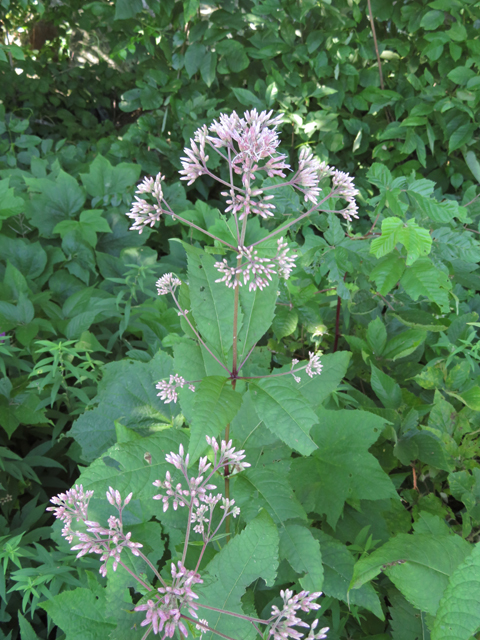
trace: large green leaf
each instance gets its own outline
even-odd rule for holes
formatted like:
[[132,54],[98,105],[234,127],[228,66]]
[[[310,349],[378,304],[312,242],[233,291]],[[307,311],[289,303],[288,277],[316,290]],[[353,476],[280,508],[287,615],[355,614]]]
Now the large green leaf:
[[300,390],[294,387],[295,383],[290,375],[285,377],[269,378],[250,384],[250,392],[256,412],[267,428],[290,447],[304,455],[308,455],[315,450],[316,446],[309,434],[312,426],[317,421],[317,417],[306,401]]
[[363,607],[375,614],[378,618],[383,620],[384,616],[379,598],[371,584],[366,584],[356,590],[348,591],[349,585],[353,575],[355,560],[353,555],[347,546],[315,527],[312,531],[313,536],[319,540],[324,570],[324,578],[322,590],[326,595],[343,601],[343,602]]
[[229,378],[217,376],[206,376],[196,389],[191,426],[191,436],[189,450],[192,462],[196,461],[203,453],[207,447],[206,436],[216,437],[220,436],[239,410],[242,402],[242,396],[231,388],[231,384]]
[[97,155],[93,162],[90,165],[89,172],[80,176],[85,187],[90,196],[93,198],[92,202],[93,206],[104,198],[118,194],[121,202],[122,196],[133,186],[140,176],[141,168],[139,164],[127,163],[121,163],[113,167],[110,162],[101,155]]
[[235,497],[236,502],[241,509],[243,517],[247,522],[255,518],[261,509],[265,509],[270,515],[276,524],[281,525],[289,519],[307,519],[305,511],[295,496],[287,477],[282,473],[280,469],[276,470],[274,465],[269,465],[264,468],[256,468],[248,469],[233,479],[232,493]]
[[304,575],[299,580],[302,587],[307,591],[314,592],[322,590],[324,573],[323,571],[322,558],[319,542],[312,535],[309,529],[303,526],[295,524],[286,524],[280,531],[280,558],[287,560],[295,571]]
[[270,285],[264,290],[249,291],[247,286],[241,287],[239,293],[240,306],[243,313],[243,323],[241,329],[238,334],[238,360],[240,364],[252,346],[260,340],[270,327],[275,313],[275,303],[277,298],[278,276],[273,276]]
[[114,630],[116,626],[115,618],[105,618],[105,595],[101,589],[95,593],[89,589],[83,588],[78,588],[71,591],[66,591],[55,596],[51,599],[38,605],[45,609],[54,622],[66,634],[66,640],[104,640],[109,637],[110,632]]
[[115,442],[115,430],[114,421],[118,420],[128,427],[147,431],[157,425],[168,425],[178,410],[175,404],[164,404],[157,395],[155,385],[161,378],[167,378],[173,371],[173,363],[171,357],[161,351],[148,363],[135,362],[124,360],[107,364],[104,370],[104,376],[99,386],[98,394],[95,400],[97,407],[87,411],[75,421],[69,434],[81,445],[83,457],[88,461],[93,461]]
[[342,410],[338,411],[329,411],[320,408],[317,412],[319,422],[312,430],[312,439],[318,447],[308,459],[295,458],[292,462],[290,478],[300,500],[307,512],[315,512],[325,514],[330,525],[335,526],[342,512],[346,500],[377,500],[397,496],[394,486],[374,456],[369,453],[368,449],[380,436],[385,423],[382,418],[367,412]]
[[415,263],[406,269],[400,281],[408,294],[413,300],[417,301],[421,295],[436,303],[443,312],[449,312],[449,306],[448,293],[452,286],[447,274],[440,270],[427,258],[419,258]]
[[[399,592],[389,593],[390,608],[389,606],[390,624],[392,631],[392,640],[412,640],[412,638],[416,638],[424,640],[430,640],[430,634],[426,624],[426,613],[416,610]],[[355,593],[355,590],[350,593]]]
[[398,283],[404,272],[406,267],[405,263],[405,259],[400,256],[396,251],[394,253],[387,255],[381,259],[379,261],[371,272],[369,279],[376,283],[378,291],[381,295],[385,295]]
[[83,190],[78,184],[74,177],[60,170],[55,180],[44,178],[40,179],[34,178],[25,178],[27,186],[36,194],[32,196],[27,214],[31,219],[32,223],[38,228],[41,236],[49,238],[53,237],[53,228],[61,221],[75,218],[82,208],[85,202],[85,195]]
[[351,584],[353,590],[371,580],[381,572],[385,572],[395,585],[412,605],[425,612],[435,615],[442,597],[449,582],[449,577],[471,552],[472,546],[457,535],[433,535],[429,533],[412,534],[400,534],[365,558],[361,559],[357,562]]
[[316,375],[311,378],[303,371],[299,374],[301,381],[297,387],[307,400],[314,408],[318,408],[340,384],[345,376],[352,354],[346,351],[340,351],[328,354],[321,356],[322,371],[320,375]]
[[472,552],[458,568],[453,572],[439,605],[432,633],[432,640],[469,640],[480,628],[480,543],[477,543]]
[[[227,355],[232,348],[233,338],[234,290],[226,287],[224,283],[214,282],[222,276],[214,267],[216,260],[211,256],[188,245],[184,245],[188,256],[188,271],[190,299],[193,315],[198,329],[210,348],[222,357],[225,363]],[[238,325],[238,331],[241,331],[242,319],[241,313],[239,310]]]
[[[196,590],[200,597],[199,601],[217,608],[244,614],[241,599],[249,585],[259,578],[263,579],[267,585],[272,585],[275,579],[278,563],[278,554],[279,538],[277,528],[268,514],[263,510],[241,533],[233,538],[209,564],[204,575],[205,584]],[[216,630],[238,640],[245,640],[256,637],[256,633],[251,624],[238,618],[227,616],[205,609],[199,609],[200,617],[208,619],[210,629]],[[216,636],[210,632],[204,635],[205,640],[213,640]]]

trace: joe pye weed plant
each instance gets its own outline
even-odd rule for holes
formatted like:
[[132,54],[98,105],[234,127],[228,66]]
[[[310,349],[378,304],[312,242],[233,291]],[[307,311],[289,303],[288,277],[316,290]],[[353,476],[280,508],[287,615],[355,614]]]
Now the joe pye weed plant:
[[[298,256],[289,244],[289,234],[300,229],[310,215],[323,211],[335,211],[349,221],[357,216],[353,178],[317,160],[307,146],[300,148],[298,170],[291,171],[286,155],[278,152],[280,116],[253,110],[240,117],[234,112],[198,129],[182,161],[181,178],[191,184],[201,176],[218,181],[227,204],[223,214],[200,203],[195,210],[175,213],[165,198],[162,174],[142,180],[129,216],[133,221],[132,230],[141,231],[167,217],[188,227],[191,242],[181,241],[189,262],[185,274],[166,272],[157,282],[158,294],[172,296],[186,336],[174,338],[173,359],[162,351],[157,357],[165,376],[157,384],[159,403],[177,413],[179,406],[188,429],[177,425],[145,438],[118,425],[118,443],[107,452],[112,465],[98,459],[81,476],[78,486],[52,499],[55,516],[64,522],[63,535],[80,557],[90,552],[100,555],[100,573],[107,587],[94,604],[105,638],[146,638],[152,633],[162,637],[217,636],[232,639],[262,637],[277,640],[326,637],[327,628],[315,617],[323,574],[318,541],[306,526],[307,513],[290,486],[288,474],[292,461],[307,458],[319,447],[309,431],[319,421],[318,386],[322,370],[320,355],[312,347],[307,361],[291,353],[291,363],[272,368],[272,353],[258,344],[272,324],[281,281],[289,279]],[[59,613],[78,606],[73,595],[63,594],[43,605],[70,638],[68,617]],[[299,574],[300,592],[293,594],[291,572],[277,577],[278,564],[284,560]],[[107,502],[117,512],[112,516],[99,496],[106,489]],[[300,194],[304,210],[292,210]],[[132,601],[133,588],[142,596]],[[215,494],[220,478],[223,491]]]

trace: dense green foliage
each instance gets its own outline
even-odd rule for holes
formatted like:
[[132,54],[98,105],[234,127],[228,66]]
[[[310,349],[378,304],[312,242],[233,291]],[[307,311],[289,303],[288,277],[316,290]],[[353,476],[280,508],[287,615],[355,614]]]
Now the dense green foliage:
[[[185,521],[159,513],[150,483],[165,472],[165,454],[187,443],[193,459],[204,454],[204,434],[219,436],[230,420],[235,446],[246,449],[251,468],[232,482],[231,493],[243,512],[237,526],[239,547],[263,522],[279,554],[239,586],[233,605],[266,617],[281,588],[323,590],[321,626],[330,626],[329,639],[409,640],[415,638],[470,640],[480,627],[478,536],[480,531],[480,475],[479,471],[480,393],[478,335],[480,308],[480,147],[478,140],[480,45],[480,6],[473,0],[371,0],[382,75],[379,68],[366,0],[135,1],[42,3],[1,0],[2,38],[0,45],[0,321],[0,445],[0,638],[31,640],[35,638],[142,638],[132,607],[129,578],[120,571],[101,581],[95,555],[76,561],[45,510],[49,498],[78,480],[95,491],[95,516],[109,517],[103,494],[110,485],[136,498],[131,529],[160,567],[179,551]],[[205,284],[194,279],[195,248],[202,249],[205,281],[217,248],[205,243],[204,235],[169,218],[138,235],[126,217],[137,181],[145,174],[166,174],[165,196],[174,211],[221,236],[224,204],[218,185],[205,175],[188,188],[178,182],[181,151],[197,128],[223,112],[270,109],[284,114],[281,151],[296,165],[299,147],[306,143],[319,158],[353,175],[359,191],[360,220],[347,223],[333,213],[314,214],[291,228],[289,240],[299,257],[292,276],[251,301],[242,300],[245,351],[258,341],[247,375],[264,375],[321,348],[324,371],[314,380],[270,379],[233,392],[222,371],[207,361],[169,298],[156,296],[155,280],[171,270],[191,285],[181,289],[205,340],[228,355],[232,318],[205,319],[205,310],[232,293],[220,284],[210,287],[210,300],[197,294]],[[202,394],[181,394],[179,404],[163,404],[156,395],[155,382],[176,372],[188,379],[204,378]],[[221,539],[222,553],[208,552],[211,597],[219,596],[214,577],[229,571],[231,551]],[[269,230],[302,207],[299,195],[286,188],[277,196],[277,218],[265,224]],[[87,607],[95,613],[73,626],[65,608],[81,613]],[[38,43],[42,32],[50,36],[38,52],[28,43]]]

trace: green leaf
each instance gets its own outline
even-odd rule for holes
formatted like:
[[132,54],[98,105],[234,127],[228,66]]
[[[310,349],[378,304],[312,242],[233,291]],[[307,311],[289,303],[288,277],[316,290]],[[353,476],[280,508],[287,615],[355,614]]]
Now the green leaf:
[[286,524],[280,531],[280,558],[287,560],[294,570],[298,573],[303,574],[299,581],[303,589],[311,592],[322,591],[324,571],[323,570],[322,559],[319,542],[312,535],[309,529],[303,526],[295,524]]
[[142,11],[143,6],[141,0],[116,0],[115,5],[115,13],[114,20],[127,20],[135,17],[138,13]]
[[53,237],[53,230],[57,223],[63,220],[74,219],[81,210],[85,202],[85,195],[83,190],[72,176],[60,170],[55,180],[47,179],[25,178],[25,182],[31,191],[39,193],[32,196],[29,207],[27,210],[32,222],[38,229],[41,236],[49,238]]
[[386,256],[379,261],[370,274],[370,280],[372,280],[376,283],[378,291],[381,295],[385,295],[390,292],[393,287],[399,282],[406,268],[405,261],[399,254],[395,253]]
[[20,213],[25,209],[25,203],[23,199],[14,195],[14,189],[9,187],[9,178],[0,180],[0,229],[3,220]]
[[385,424],[383,419],[371,413],[360,411],[329,411],[321,409],[317,410],[319,423],[312,430],[312,437],[318,448],[308,459],[294,458],[289,478],[300,500],[308,513],[312,511],[326,515],[328,523],[334,528],[347,500],[379,500],[385,498],[398,498],[393,484],[374,456],[369,453],[368,449],[380,436]]
[[448,312],[450,308],[448,298],[448,292],[452,286],[447,274],[435,267],[429,259],[425,258],[421,258],[408,268],[407,268],[400,281],[408,295],[416,302],[421,295],[436,303],[440,308],[442,312]]
[[292,334],[296,329],[298,322],[298,314],[296,309],[285,306],[278,306],[275,311],[275,315],[272,327],[274,334],[280,341],[282,338]]
[[317,422],[317,417],[305,400],[304,395],[296,388],[292,386],[293,378],[289,377],[269,378],[250,384],[250,391],[256,412],[267,428],[290,447],[304,455],[308,455],[317,448],[309,434],[313,424]]
[[21,640],[39,640],[37,635],[34,630],[32,626],[22,614],[18,610],[18,618],[21,636]]
[[350,588],[355,589],[369,581],[383,571],[412,605],[425,612],[435,615],[442,597],[448,584],[450,576],[471,551],[472,546],[457,535],[407,534],[399,534],[367,557],[357,561]]
[[194,413],[191,425],[191,436],[189,450],[192,463],[196,461],[204,452],[207,447],[206,435],[217,438],[225,429],[226,425],[232,421],[240,408],[242,401],[242,395],[232,389],[229,378],[217,376],[206,376],[195,389]]
[[405,223],[397,217],[385,218],[382,223],[382,235],[372,241],[370,251],[378,258],[392,252],[398,243],[402,243],[407,250],[407,266],[412,264],[422,255],[426,255],[430,252],[432,241],[429,231],[420,227],[413,219],[409,220]]
[[190,79],[201,67],[206,51],[205,46],[198,43],[193,44],[189,45],[185,54],[185,69]]
[[464,66],[458,66],[450,71],[447,75],[450,80],[456,84],[461,85],[465,85],[472,78],[476,76],[475,71]]
[[284,526],[285,522],[290,519],[301,519],[306,520],[306,513],[298,501],[287,478],[270,465],[264,468],[256,468],[248,469],[233,479],[233,490],[236,502],[241,509],[242,516],[247,522],[253,519],[261,509],[265,509],[270,515],[276,524]]
[[381,620],[385,619],[379,598],[371,584],[364,584],[360,588],[348,592],[349,585],[353,575],[355,561],[353,554],[348,547],[315,527],[312,531],[313,536],[319,540],[324,570],[324,579],[322,591],[327,595],[347,603],[366,608]]
[[93,197],[92,204],[93,205],[107,197],[109,201],[111,196],[118,195],[120,203],[124,193],[128,192],[133,186],[139,178],[141,170],[140,164],[127,163],[123,163],[113,166],[106,158],[98,154],[90,165],[88,174],[81,174],[80,177],[89,195]]
[[211,87],[214,81],[216,76],[217,54],[214,52],[209,51],[203,56],[200,66],[200,72],[201,76],[207,87]]
[[389,376],[377,368],[372,363],[371,368],[371,378],[370,382],[373,390],[382,403],[385,408],[394,409],[399,409],[402,403],[402,394],[400,386]]
[[241,104],[248,107],[253,107],[259,110],[263,110],[265,107],[265,105],[257,96],[247,89],[241,88],[231,88],[235,96],[240,103]]
[[[188,257],[188,269],[189,287],[191,306],[197,327],[203,337],[212,348],[226,361],[226,357],[233,345],[233,326],[234,290],[226,287],[224,283],[214,282],[221,276],[214,266],[215,258],[197,249],[184,244]],[[242,317],[239,311],[238,328],[240,332]]]
[[420,345],[424,343],[427,335],[426,331],[412,329],[403,332],[388,341],[387,345],[382,355],[383,359],[396,360],[408,356],[416,350]]
[[[207,566],[204,578],[205,584],[196,589],[200,598],[199,602],[214,606],[218,608],[244,614],[241,599],[249,585],[261,577],[269,586],[273,585],[277,571],[279,538],[277,528],[268,514],[263,510],[241,533],[229,541]],[[250,623],[241,619],[223,615],[206,609],[202,609],[202,616],[208,620],[209,628],[232,637],[246,639],[255,637],[255,631]],[[212,632],[204,633],[205,640],[212,640],[216,637]]]
[[321,357],[322,373],[311,378],[304,372],[300,373],[301,382],[296,386],[302,393],[309,404],[314,403],[312,408],[316,409],[337,389],[345,376],[352,354],[346,351],[342,352],[339,351],[335,353],[326,354]]
[[417,610],[398,592],[390,593],[388,597],[391,605],[388,610],[390,615],[390,624],[392,631],[392,640],[411,640],[415,638],[428,640],[430,636],[426,623],[426,614]]
[[105,619],[105,596],[101,590],[103,596],[100,600],[90,589],[78,588],[73,590],[64,592],[38,605],[45,609],[56,625],[64,632],[69,640],[105,640],[117,625],[112,618]]
[[[249,59],[242,44],[238,41],[233,39],[226,39],[216,43],[215,47],[217,52],[221,55],[224,56],[230,69],[234,73],[239,73],[247,68],[249,64]],[[255,106],[255,104],[250,103],[250,106]]]
[[450,471],[452,468],[452,460],[446,451],[445,446],[440,439],[435,436],[435,434],[428,431],[418,431],[414,430],[406,433],[398,440],[394,448],[394,454],[398,457],[402,464],[409,465],[416,460],[419,460],[430,465],[435,468]]
[[471,141],[475,132],[477,128],[476,124],[468,124],[468,123],[461,126],[450,136],[449,143],[448,152],[451,153]]
[[444,23],[445,17],[445,12],[438,10],[430,10],[425,13],[421,19],[420,26],[426,30],[435,30]]
[[47,254],[45,250],[39,242],[29,242],[21,238],[13,238],[2,235],[0,237],[0,254],[2,261],[9,262],[26,278],[34,279],[40,276],[44,271],[47,264]]
[[240,364],[246,356],[251,348],[259,341],[270,328],[274,317],[278,285],[278,276],[274,275],[270,284],[264,291],[257,290],[250,292],[246,286],[240,288],[239,295],[240,306],[243,316],[243,323],[238,334],[238,359]]
[[480,164],[478,160],[474,151],[471,150],[466,153],[465,158],[467,165],[477,182],[480,182]]
[[126,360],[110,363],[105,366],[103,378],[98,387],[98,394],[94,401],[99,404],[96,408],[88,410],[75,421],[69,433],[81,446],[84,459],[92,462],[116,441],[115,420],[119,420],[124,426],[146,432],[157,425],[168,425],[178,410],[175,405],[165,404],[158,398],[155,385],[161,378],[167,378],[173,371],[173,358],[160,351],[149,363],[133,362]]
[[199,10],[200,4],[200,0],[187,0],[184,4],[184,20],[186,24],[188,22],[194,18]]
[[394,313],[389,311],[389,315],[397,319],[406,326],[416,329],[437,332],[446,331],[448,327],[447,321],[435,318],[432,314],[421,310],[404,310]]
[[432,632],[432,640],[467,640],[477,632],[480,627],[480,543],[476,543],[472,552],[458,568],[453,572],[439,605]]
[[384,324],[381,319],[378,317],[373,321],[369,323],[367,330],[367,341],[369,345],[373,352],[377,357],[381,355],[385,347],[387,339],[387,332]]

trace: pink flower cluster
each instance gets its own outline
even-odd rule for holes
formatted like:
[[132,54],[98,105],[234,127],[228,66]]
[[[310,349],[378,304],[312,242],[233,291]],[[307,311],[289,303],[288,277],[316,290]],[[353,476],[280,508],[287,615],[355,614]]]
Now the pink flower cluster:
[[262,290],[270,284],[273,275],[277,274],[285,279],[289,278],[291,272],[295,266],[295,262],[296,254],[288,255],[289,250],[288,245],[281,237],[277,242],[277,253],[273,258],[259,257],[257,250],[250,247],[238,247],[238,255],[244,260],[238,265],[233,267],[229,265],[226,259],[216,262],[214,266],[223,276],[215,281],[217,282],[225,282],[227,287],[232,288],[249,284],[249,291]]
[[196,611],[198,607],[194,601],[199,598],[191,588],[195,585],[203,582],[199,574],[194,571],[188,571],[180,560],[176,566],[173,562],[171,566],[172,584],[157,589],[158,593],[155,600],[149,599],[144,603],[137,605],[134,611],[146,611],[146,618],[142,621],[141,626],[151,625],[155,635],[164,630],[163,638],[172,638],[177,630],[187,639],[188,631],[181,618],[181,609],[186,609],[194,618],[198,618]]
[[[123,534],[122,511],[132,498],[132,492],[122,501],[120,492],[110,487],[106,494],[108,502],[117,509],[119,517],[111,515],[108,520],[108,527],[103,527],[97,522],[88,519],[88,505],[94,491],[84,491],[82,485],[74,485],[76,486],[63,494],[50,498],[55,507],[48,507],[46,511],[53,511],[56,518],[66,523],[61,533],[69,543],[73,543],[74,538],[78,538],[80,542],[72,547],[72,550],[78,551],[77,558],[89,553],[93,553],[101,555],[102,564],[99,571],[105,577],[107,573],[107,561],[113,557],[113,570],[115,571],[120,561],[120,555],[123,549],[127,548],[136,556],[140,555],[139,549],[144,545],[131,541],[131,533]],[[81,522],[85,525],[86,531],[72,530],[71,525],[73,521]]]
[[294,640],[301,640],[304,636],[304,634],[295,629],[296,626],[307,628],[310,630],[307,640],[322,640],[326,638],[326,633],[330,628],[325,627],[315,632],[319,620],[315,620],[312,625],[308,625],[302,619],[297,617],[297,612],[300,610],[306,613],[311,611],[320,609],[320,604],[314,602],[323,594],[320,592],[311,593],[307,591],[303,591],[298,594],[294,595],[292,590],[282,590],[280,594],[283,600],[283,608],[280,610],[277,606],[273,606],[271,613],[274,620],[269,631],[269,635],[275,640],[286,640],[291,637]]
[[[129,230],[138,230],[140,235],[146,226],[153,227],[156,222],[160,220],[163,210],[162,206],[163,194],[161,182],[165,179],[159,172],[155,179],[147,177],[138,185],[134,202],[127,216],[135,221]],[[152,194],[156,201],[153,205],[148,203],[146,199],[138,196],[144,194]]]

